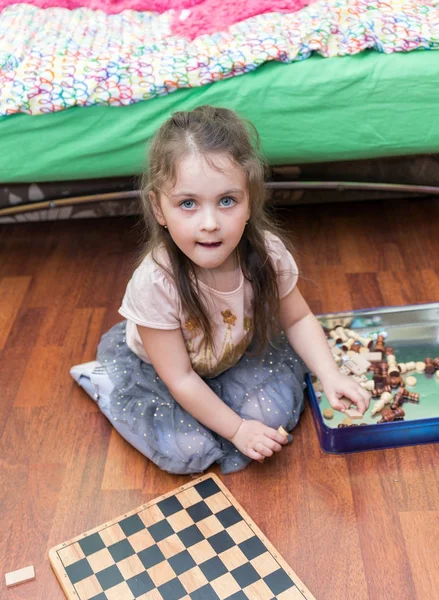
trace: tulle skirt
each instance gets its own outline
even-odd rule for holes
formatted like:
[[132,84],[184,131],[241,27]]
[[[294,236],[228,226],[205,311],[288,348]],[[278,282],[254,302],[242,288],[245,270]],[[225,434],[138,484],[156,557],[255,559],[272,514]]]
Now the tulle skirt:
[[[196,420],[176,402],[151,365],[144,362],[128,348],[125,337],[126,321],[121,321],[103,336],[98,348],[97,361],[72,367],[71,374],[97,402],[101,410],[124,438],[162,469],[174,473],[185,474],[202,472],[215,462],[219,463],[224,474],[242,469],[252,460],[237,450],[233,444],[205,427]],[[244,355],[237,364],[218,376],[204,381],[224,402],[244,419],[256,419],[275,429],[282,425],[289,433],[296,425],[303,409],[305,366],[284,337],[280,337],[275,343],[267,345],[264,355],[260,357]]]

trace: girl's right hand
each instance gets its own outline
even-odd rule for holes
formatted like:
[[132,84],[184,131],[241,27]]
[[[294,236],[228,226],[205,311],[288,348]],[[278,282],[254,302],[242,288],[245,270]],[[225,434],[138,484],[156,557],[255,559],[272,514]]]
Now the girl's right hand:
[[266,457],[271,457],[273,453],[281,450],[283,445],[287,444],[288,439],[277,431],[256,420],[245,420],[243,419],[238,429],[230,441],[235,445],[238,450],[248,457],[258,461],[263,462]]

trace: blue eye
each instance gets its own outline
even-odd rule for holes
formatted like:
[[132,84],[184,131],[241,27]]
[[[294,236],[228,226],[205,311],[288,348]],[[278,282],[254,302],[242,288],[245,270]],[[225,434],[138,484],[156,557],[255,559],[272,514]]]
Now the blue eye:
[[233,197],[225,197],[221,199],[222,206],[227,207],[233,206],[236,202]]
[[184,200],[180,205],[182,208],[187,209],[192,209],[194,206],[194,201],[192,200]]

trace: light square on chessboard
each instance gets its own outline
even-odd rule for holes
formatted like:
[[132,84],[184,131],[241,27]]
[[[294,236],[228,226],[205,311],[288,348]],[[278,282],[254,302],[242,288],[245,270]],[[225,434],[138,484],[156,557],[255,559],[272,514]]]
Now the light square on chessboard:
[[197,566],[186,572],[182,573],[179,577],[180,581],[187,592],[190,594],[194,591],[202,587],[208,583],[207,579],[198,566]]
[[250,562],[255,569],[261,577],[261,578],[265,577],[273,572],[278,570],[280,566],[278,562],[274,558],[268,551],[254,558]]
[[202,501],[203,499],[196,489],[192,487],[188,489],[181,492],[176,496],[177,498],[184,508],[187,508]]
[[139,597],[138,600],[163,600],[163,597],[158,590],[154,589]]
[[279,594],[275,597],[279,600],[303,600],[306,598],[305,597],[295,585],[294,587]]
[[77,542],[75,542],[58,551],[58,554],[64,566],[65,567],[69,566],[74,563],[84,558],[85,558],[85,554]]
[[178,536],[175,534],[157,543],[158,548],[159,547],[163,554],[167,559],[185,550],[185,546]]
[[212,547],[207,540],[203,540],[187,549],[189,553],[192,557],[197,565],[198,565],[217,555]]
[[173,530],[177,533],[186,528],[193,525],[195,523],[185,509],[168,517],[168,522],[171,526]]
[[107,548],[105,548],[87,557],[87,559],[94,573],[96,573],[110,566],[115,564],[115,561]]
[[115,524],[103,529],[100,533],[101,538],[106,546],[109,546],[120,541],[121,541],[127,537],[117,522]]
[[137,554],[136,554],[118,562],[117,565],[125,580],[129,579],[137,575],[145,570],[144,566],[140,560]]
[[95,575],[92,575],[82,580],[75,584],[75,589],[77,593],[80,600],[89,600],[103,591],[103,589]]
[[214,514],[202,520],[197,522],[197,526],[202,533],[207,538],[216,534],[225,529],[224,527],[216,517]]
[[109,600],[133,600],[136,598],[132,592],[126,582],[121,582],[121,583],[105,591],[106,599]]
[[168,562],[162,561],[156,565],[147,569],[147,572],[156,587],[168,582],[176,577],[176,575],[174,571]]
[[138,515],[145,525],[147,527],[151,526],[165,519],[165,517],[157,505],[153,505],[139,512]]
[[222,492],[218,492],[218,493],[211,496],[205,499],[204,501],[213,513],[215,514],[231,506],[230,502],[227,498]]
[[258,600],[272,600],[273,596],[273,592],[269,588],[263,580],[259,580],[244,588],[243,589],[244,593],[250,598],[254,598]]
[[236,544],[238,544],[248,539],[254,535],[254,534],[250,527],[243,521],[239,521],[239,522],[227,528],[228,533]]
[[[224,600],[241,589],[237,582],[230,573],[225,573],[225,574],[214,580],[209,583],[215,591],[218,596],[219,596],[220,600]],[[254,597],[259,600],[258,596]]]
[[140,552],[140,551],[150,547],[156,543],[155,541],[147,529],[144,529],[139,531],[128,537],[128,539],[131,545],[136,552]]
[[[221,553],[221,560],[227,568],[230,571],[242,565],[247,562],[247,559],[239,547],[235,546]],[[275,567],[278,568],[277,562]]]

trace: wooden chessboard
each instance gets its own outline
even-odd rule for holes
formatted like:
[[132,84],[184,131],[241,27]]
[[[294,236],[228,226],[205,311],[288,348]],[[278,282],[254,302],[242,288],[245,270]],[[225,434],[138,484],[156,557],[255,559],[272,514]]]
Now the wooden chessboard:
[[246,600],[310,600],[314,598],[218,478],[211,474],[194,481],[51,549],[49,559],[68,599],[77,600]]

